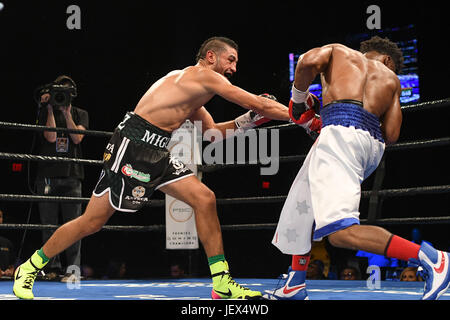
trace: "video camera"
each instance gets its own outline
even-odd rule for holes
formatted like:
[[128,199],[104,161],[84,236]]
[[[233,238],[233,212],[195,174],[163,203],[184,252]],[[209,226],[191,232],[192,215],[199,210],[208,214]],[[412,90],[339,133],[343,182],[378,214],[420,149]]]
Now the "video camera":
[[40,103],[40,99],[43,95],[48,93],[50,96],[48,103],[54,107],[63,106],[69,106],[74,98],[77,96],[76,88],[74,86],[70,86],[52,83],[50,83],[38,88],[36,91],[37,95],[35,95],[36,100]]

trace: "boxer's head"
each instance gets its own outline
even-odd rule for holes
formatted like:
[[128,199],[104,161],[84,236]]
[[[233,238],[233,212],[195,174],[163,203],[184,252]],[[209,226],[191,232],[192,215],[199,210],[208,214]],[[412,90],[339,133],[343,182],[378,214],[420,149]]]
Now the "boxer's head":
[[369,58],[378,60],[385,64],[389,68],[393,71],[398,74],[400,73],[403,66],[403,62],[404,60],[402,52],[396,43],[392,42],[387,38],[382,38],[378,36],[371,37],[371,39],[361,42],[360,48],[360,52],[364,53]]
[[213,70],[229,78],[236,72],[236,67],[238,59],[238,45],[232,40],[228,38],[224,37],[211,37],[205,41],[201,46],[196,57],[196,61],[198,62],[202,60],[208,65],[212,67]]

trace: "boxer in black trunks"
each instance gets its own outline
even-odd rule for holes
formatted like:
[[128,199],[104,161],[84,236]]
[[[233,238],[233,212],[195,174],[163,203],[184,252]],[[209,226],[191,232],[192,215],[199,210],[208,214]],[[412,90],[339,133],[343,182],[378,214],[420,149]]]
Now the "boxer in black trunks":
[[[252,94],[230,83],[227,78],[236,72],[236,66],[238,59],[237,46],[234,41],[223,37],[214,37],[205,41],[198,52],[196,65],[171,72],[153,84],[140,100],[133,113],[127,113],[124,119],[118,126],[105,151],[105,162],[101,177],[83,215],[61,226],[44,245],[41,249],[17,269],[13,291],[21,299],[34,299],[32,289],[37,272],[44,267],[48,259],[63,251],[73,243],[100,230],[116,210],[125,211],[137,211],[156,188],[190,205],[194,210],[198,234],[207,255],[213,282],[212,298],[232,298],[253,299],[261,297],[261,293],[241,286],[233,281],[229,273],[228,265],[225,259],[220,225],[217,214],[215,194],[187,169],[174,176],[174,169],[183,169],[178,161],[170,158],[166,147],[172,131],[178,128],[188,119],[202,122],[202,130],[213,129],[221,130],[224,137],[227,128],[242,131],[252,128],[268,119],[289,121],[288,108],[274,100]],[[250,111],[233,120],[221,123],[215,123],[210,114],[203,106],[216,94]],[[134,190],[136,196],[127,199]]]
[[160,129],[134,113],[128,112],[121,124],[117,127],[106,148],[104,155],[104,167],[99,180],[93,192],[95,196],[100,197],[109,192],[110,204],[114,209],[125,212],[135,212],[146,203],[153,192],[161,187],[194,174],[185,164],[170,155],[166,147],[170,141],[171,133]]

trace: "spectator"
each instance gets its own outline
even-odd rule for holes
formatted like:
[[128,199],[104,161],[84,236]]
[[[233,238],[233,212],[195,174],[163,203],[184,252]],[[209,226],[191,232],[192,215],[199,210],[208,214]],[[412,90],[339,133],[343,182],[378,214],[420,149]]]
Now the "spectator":
[[327,243],[325,239],[320,240],[322,241],[315,241],[312,243],[312,247],[310,257],[310,261],[316,260],[320,260],[323,264],[323,274],[325,278],[328,278],[328,274],[330,270],[331,259],[327,249]]
[[176,278],[182,278],[185,276],[185,272],[183,267],[178,263],[175,263],[170,266],[170,273],[171,277]]
[[106,273],[103,277],[103,279],[121,279],[125,278],[127,271],[127,269],[126,262],[117,260],[112,260],[108,262]]
[[417,274],[417,268],[415,267],[406,267],[402,272],[400,275],[400,281],[423,281],[423,279],[419,276]]
[[[87,130],[89,121],[88,112],[82,109],[72,106],[72,100],[76,95],[76,84],[69,76],[58,76],[52,84],[44,86],[39,92],[38,98],[40,103],[40,108],[38,124],[50,127],[59,127],[72,129]],[[39,162],[37,171],[36,184],[38,195],[55,196],[82,197],[82,181],[84,177],[84,168],[82,164],[65,162]],[[82,152],[81,145],[84,135],[80,134],[49,131],[43,131],[39,137],[38,155],[77,158],[82,158]],[[81,215],[82,211],[81,203],[72,203],[40,202],[38,206],[40,214],[41,224],[58,225],[59,213],[61,213],[61,223],[65,223],[76,218]],[[80,268],[81,246],[81,241],[74,244],[65,251],[67,268],[74,265]],[[46,267],[47,279],[55,279],[63,270],[59,254],[52,259]],[[43,230],[43,243],[52,235],[52,230]],[[54,88],[66,90],[66,94],[56,93]],[[62,280],[63,282],[71,275],[66,271]],[[59,94],[59,99],[54,98]]]
[[95,272],[94,268],[89,265],[84,264],[82,265],[81,266],[81,279],[88,280],[90,280],[95,278]]
[[341,280],[361,280],[361,276],[359,271],[355,268],[350,266],[346,266],[341,272],[340,277]]
[[307,271],[306,274],[306,279],[312,279],[319,280],[326,279],[325,275],[324,274],[324,263],[320,260],[316,259],[309,263]]

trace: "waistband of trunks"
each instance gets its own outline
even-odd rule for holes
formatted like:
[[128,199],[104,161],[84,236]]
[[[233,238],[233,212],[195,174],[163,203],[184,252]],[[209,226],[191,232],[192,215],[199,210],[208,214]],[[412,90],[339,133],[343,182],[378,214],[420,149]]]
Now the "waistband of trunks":
[[150,146],[165,150],[171,139],[172,133],[161,129],[157,127],[138,115],[133,112],[127,112],[124,119],[118,126],[116,130],[120,131],[122,135],[134,142],[139,143]]
[[353,100],[340,100],[329,103],[321,109],[322,127],[325,127],[329,125],[339,125],[347,127],[353,126],[357,129],[361,129],[369,132],[372,137],[384,143],[380,127],[380,122],[377,116],[364,109],[362,102]]

